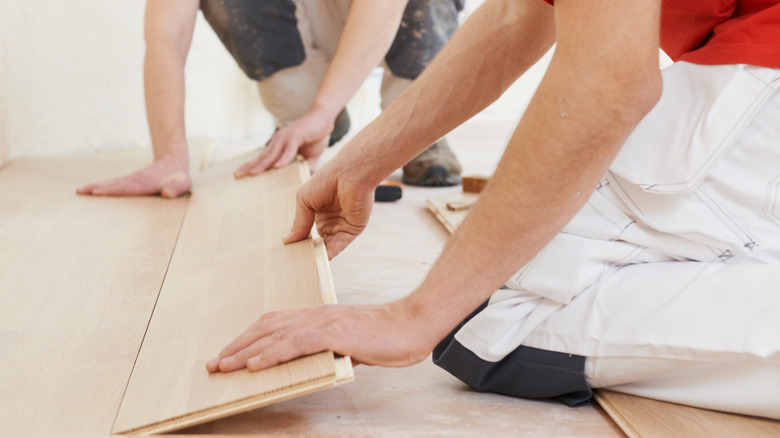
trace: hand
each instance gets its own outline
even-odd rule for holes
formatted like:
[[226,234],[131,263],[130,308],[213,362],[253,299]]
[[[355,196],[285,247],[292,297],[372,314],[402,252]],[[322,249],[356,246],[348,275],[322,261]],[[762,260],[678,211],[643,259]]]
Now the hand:
[[367,226],[373,204],[374,188],[361,186],[350,182],[343,177],[344,172],[332,160],[300,188],[297,193],[297,207],[294,221],[291,231],[282,239],[286,243],[292,243],[305,239],[309,236],[312,226],[316,222],[318,234],[324,239],[329,259],[333,258],[351,243]]
[[136,196],[160,194],[166,198],[175,198],[190,191],[192,184],[188,171],[188,159],[182,160],[172,156],[166,156],[135,172],[125,176],[86,185],[77,189],[77,193],[83,195],[108,196]]
[[407,310],[403,300],[389,304],[369,306],[326,305],[300,310],[267,313],[223,350],[219,355],[208,362],[206,367],[209,372],[228,372],[246,368],[252,371],[258,371],[303,356],[331,350],[338,354],[351,357],[353,364],[362,364],[398,367],[413,365],[425,359],[435,344],[422,335],[425,330],[424,321],[414,317]]
[[299,154],[308,160],[310,168],[314,168],[319,158],[326,148],[330,134],[333,129],[334,120],[315,111],[311,111],[305,115],[289,125],[277,131],[269,141],[266,146],[255,160],[245,163],[233,174],[236,179],[249,175],[256,175],[272,167],[278,168],[286,166]]

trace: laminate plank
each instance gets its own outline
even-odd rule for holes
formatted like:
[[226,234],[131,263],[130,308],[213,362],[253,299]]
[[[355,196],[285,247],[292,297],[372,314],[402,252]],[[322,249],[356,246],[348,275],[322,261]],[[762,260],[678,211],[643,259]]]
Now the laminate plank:
[[308,175],[307,167],[299,161],[285,168],[267,172],[257,177],[233,180],[232,171],[246,156],[205,170],[196,180],[197,190],[191,197],[186,216],[172,261],[113,429],[114,433],[160,433],[220,418],[343,383],[353,379],[349,358],[334,358],[332,351],[301,358],[257,373],[243,371],[208,375],[205,363],[265,312],[306,307],[336,301],[323,241],[318,237],[286,246],[280,239],[290,228],[294,215],[296,190]]
[[128,198],[101,198],[77,196],[74,189],[86,181],[106,178],[131,171],[148,161],[148,150],[79,157],[16,160],[0,170],[0,342],[0,436],[108,435],[164,276],[186,208],[187,198],[165,200],[158,197]]
[[[609,417],[595,405],[572,409],[559,402],[528,400],[475,391],[435,365],[429,358],[413,366],[404,368],[360,366],[355,368],[355,383],[311,394],[177,432],[181,434],[256,434],[276,436],[293,435],[338,435],[348,437],[394,438],[399,437],[589,437],[600,438],[625,436]],[[348,304],[379,304],[402,298],[419,285],[440,253],[448,234],[425,206],[426,199],[455,189],[406,186],[401,200],[391,203],[375,203],[369,225],[362,234],[330,263],[339,301]],[[464,166],[464,174],[490,174],[504,142],[503,127],[492,122],[459,130],[449,137],[451,146]],[[220,158],[238,149],[218,149]],[[514,128],[517,120],[507,120],[507,132]],[[337,145],[327,150],[325,154],[334,154],[341,146]],[[502,137],[495,141],[486,141],[485,136]],[[400,181],[400,170],[392,178]]]
[[773,437],[780,437],[780,421],[707,410],[604,390],[598,390],[595,396],[597,401],[630,438],[673,437],[690,438],[720,436],[742,436],[754,438]]
[[446,228],[448,232],[453,233],[466,217],[471,209],[465,209],[455,210],[448,208],[447,204],[471,205],[479,199],[479,194],[475,193],[464,193],[459,191],[429,198],[425,201],[428,208],[436,217],[442,225]]

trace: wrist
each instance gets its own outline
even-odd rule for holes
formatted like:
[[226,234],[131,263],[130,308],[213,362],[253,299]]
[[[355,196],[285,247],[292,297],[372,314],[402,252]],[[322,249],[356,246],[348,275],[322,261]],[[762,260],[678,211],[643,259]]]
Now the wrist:
[[164,163],[170,166],[177,168],[182,171],[189,173],[189,156],[187,148],[185,144],[184,147],[178,147],[168,148],[164,151],[159,151],[155,148],[154,161]]
[[310,115],[327,120],[330,124],[334,124],[338,115],[345,106],[346,105],[335,105],[326,101],[323,101],[319,99],[315,99],[308,111]]
[[405,315],[407,321],[410,327],[414,332],[419,341],[425,345],[428,351],[432,351],[435,346],[445,337],[449,334],[459,321],[451,322],[449,320],[453,312],[447,309],[443,303],[432,303],[419,288],[412,293],[399,300],[395,303]]

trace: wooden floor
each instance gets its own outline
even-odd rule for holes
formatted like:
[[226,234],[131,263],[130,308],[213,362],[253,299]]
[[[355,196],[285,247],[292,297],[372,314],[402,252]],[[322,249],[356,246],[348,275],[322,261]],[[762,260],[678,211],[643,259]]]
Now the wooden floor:
[[294,218],[296,190],[309,176],[309,169],[302,161],[255,177],[234,181],[232,171],[244,158],[215,165],[194,177],[199,189],[189,197],[187,210],[166,275],[113,428],[114,433],[153,433],[177,430],[349,382],[353,377],[350,359],[324,352],[296,359],[261,372],[205,373],[205,363],[240,333],[257,320],[258,314],[273,311],[308,307],[335,302],[335,293],[324,244],[320,238],[308,239],[286,246],[279,237],[286,234]]
[[0,367],[0,429],[5,436],[24,436],[54,434],[105,435],[110,431],[125,387],[170,259],[187,203],[186,197],[169,203],[160,198],[104,199],[77,197],[74,190],[79,183],[131,170],[144,161],[138,152],[86,157],[14,161],[0,171]]
[[[3,436],[109,436],[168,266],[189,198],[170,201],[159,198],[92,198],[75,196],[74,189],[82,183],[126,172],[148,161],[149,150],[79,157],[17,160],[0,169],[0,386],[0,428]],[[615,424],[595,406],[573,409],[555,402],[536,402],[474,392],[427,360],[413,367],[398,369],[357,366],[353,383],[191,428],[181,433],[206,434],[229,434],[387,436],[623,436]],[[440,190],[407,188],[401,202],[377,205],[366,233],[330,264],[340,303],[379,303],[402,296],[418,284],[444,244],[447,234],[425,207],[425,199]],[[467,171],[489,174],[497,157],[496,149],[508,134],[497,130],[477,139],[468,130],[452,138],[464,144],[486,143],[460,152]]]

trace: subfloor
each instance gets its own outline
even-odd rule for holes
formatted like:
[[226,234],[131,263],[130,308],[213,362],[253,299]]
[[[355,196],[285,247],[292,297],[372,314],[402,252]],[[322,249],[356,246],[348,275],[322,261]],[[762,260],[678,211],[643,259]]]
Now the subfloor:
[[[0,428],[5,436],[108,436],[154,304],[186,206],[187,198],[170,201],[159,198],[77,198],[73,190],[84,182],[126,173],[150,160],[148,149],[94,156],[17,160],[0,170],[0,349]],[[617,426],[595,405],[572,409],[554,401],[531,401],[475,392],[428,361],[403,369],[357,366],[353,383],[192,428],[182,433],[225,434],[384,436],[564,436],[593,437],[623,436]],[[338,299],[343,303],[380,303],[406,295],[420,282],[449,235],[426,208],[425,198],[460,188],[426,189],[406,187],[401,201],[376,205],[369,227],[360,238],[331,263]],[[467,174],[491,174],[512,124],[484,126],[477,120],[449,136]],[[222,147],[204,153],[217,161],[239,152],[242,147]],[[200,163],[203,151],[194,152],[193,163]]]

